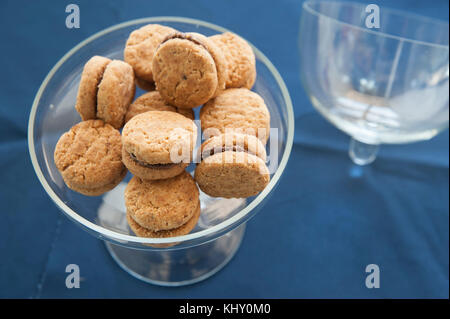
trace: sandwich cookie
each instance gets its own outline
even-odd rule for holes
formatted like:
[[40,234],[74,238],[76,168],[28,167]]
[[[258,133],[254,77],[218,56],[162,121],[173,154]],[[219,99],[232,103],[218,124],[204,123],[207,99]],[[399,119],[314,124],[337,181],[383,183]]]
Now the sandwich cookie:
[[152,91],[144,94],[137,98],[130,106],[125,117],[125,123],[127,123],[130,119],[136,115],[149,111],[168,111],[177,112],[187,117],[192,120],[194,120],[194,113],[192,109],[180,109],[170,105],[162,98],[158,91]]
[[225,59],[221,50],[209,38],[197,33],[184,33],[176,32],[165,38],[158,47],[153,58],[152,65],[153,76],[157,89],[161,95],[169,104],[182,108],[193,108],[205,103],[225,89],[225,82],[227,78],[227,72]]
[[123,128],[122,135],[122,160],[126,167],[135,175],[145,180],[153,180],[170,178],[182,173],[189,164],[192,158],[192,153],[197,136],[197,128],[193,121],[182,115],[174,112],[160,111],[150,111],[136,115],[130,119]]
[[[185,171],[175,177],[162,180],[145,181],[135,176],[129,182],[125,190],[125,203],[127,212],[134,221],[141,227],[146,229],[147,235],[152,235],[144,237],[169,237],[176,236],[190,231],[198,220],[200,207],[199,192],[197,185],[191,175]],[[137,227],[130,226],[138,231],[135,233],[145,234]]]
[[177,31],[173,28],[156,24],[148,24],[132,32],[127,40],[124,52],[124,60],[131,65],[135,73],[137,85],[143,89],[149,91],[154,89],[152,66],[152,60],[156,49],[162,40],[170,34]]
[[243,39],[234,33],[226,32],[225,33],[216,35],[209,37],[222,51],[225,57],[225,61],[227,66],[227,70],[228,76],[226,82],[226,88],[237,88],[244,87],[251,90],[256,78],[256,64],[254,52],[248,43]]
[[266,157],[266,152],[263,144],[259,139],[254,136],[235,133],[228,133],[213,137],[202,144],[201,149],[202,160],[195,169],[195,179],[198,185],[203,192],[213,197],[236,198],[243,198],[256,195],[264,189],[269,182],[270,178],[269,171],[265,163]]
[[79,86],[75,108],[80,115],[83,121],[97,118],[97,98],[98,86],[102,79],[106,66],[112,61],[105,57],[95,56],[88,60],[88,61],[84,66]]
[[57,168],[60,172],[66,185],[73,190],[88,196],[98,196],[114,188],[125,176],[127,171],[121,160],[121,137],[119,131],[115,129],[110,125],[105,123],[101,120],[88,120],[79,123],[74,126],[67,132],[62,135],[57,143],[54,154],[54,160]]
[[123,126],[124,117],[128,108],[134,97],[135,92],[134,75],[133,71],[130,65],[122,61],[116,60],[112,60],[98,56],[94,56],[85,64],[82,74],[77,96],[76,109],[80,115],[83,121],[98,118],[103,120],[118,130]]
[[[126,214],[127,221],[129,226],[134,233],[139,237],[156,238],[166,238],[171,237],[182,236],[187,234],[191,232],[195,227],[198,221],[200,214],[200,205],[194,215],[194,216],[181,226],[175,229],[158,231],[156,232],[141,226],[133,219],[129,213]],[[159,248],[170,247],[175,245],[178,243],[169,243],[167,244],[146,244],[144,245]]]
[[200,115],[201,127],[204,135],[208,136],[221,134],[234,131],[256,136],[264,143],[266,143],[270,132],[270,115],[264,100],[256,93],[244,88],[235,88],[224,90],[221,94],[204,105],[200,111]]

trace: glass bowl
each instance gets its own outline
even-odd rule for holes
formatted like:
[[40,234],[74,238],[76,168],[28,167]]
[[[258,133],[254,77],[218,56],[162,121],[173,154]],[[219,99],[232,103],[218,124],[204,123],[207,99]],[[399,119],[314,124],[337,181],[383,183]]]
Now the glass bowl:
[[[92,55],[99,55],[117,59],[123,59],[123,50],[127,37],[133,30],[150,23],[156,23],[172,27],[180,31],[189,32],[198,32],[208,36],[228,31],[224,28],[198,20],[176,17],[152,17],[125,22],[106,29],[90,37],[73,48],[54,66],[43,82],[34,100],[29,119],[28,136],[29,150],[34,169],[44,189],[60,210],[74,222],[98,238],[105,240],[107,249],[122,268],[139,279],[155,284],[172,286],[188,284],[207,278],[226,264],[232,257],[239,247],[245,230],[245,224],[265,203],[279,181],[288,160],[292,146],[294,131],[294,119],[292,105],[288,91],[276,68],[259,50],[253,47],[256,58],[257,78],[253,90],[263,97],[271,113],[271,138],[268,145],[269,168],[271,172],[271,180],[267,187],[257,196],[245,199],[233,199],[213,198],[201,193],[201,216],[195,229],[188,235],[169,238],[144,238],[135,236],[128,226],[125,215],[124,190],[131,173],[116,188],[100,197],[87,197],[72,191],[65,185],[54,163],[53,156],[55,146],[60,136],[72,126],[81,120],[74,107],[80,78],[84,64]],[[174,246],[166,248],[156,248],[147,245],[157,245],[179,243]],[[192,164],[187,170],[192,173],[196,165]],[[136,95],[144,93],[138,89]]]
[[315,108],[334,125],[352,137],[349,154],[356,164],[363,165],[371,163],[375,159],[379,144],[407,143],[430,139],[449,126],[449,23],[383,7],[379,8],[380,19],[379,28],[368,28],[367,19],[371,10],[368,4],[333,1],[304,1],[299,36],[301,73],[304,86]]

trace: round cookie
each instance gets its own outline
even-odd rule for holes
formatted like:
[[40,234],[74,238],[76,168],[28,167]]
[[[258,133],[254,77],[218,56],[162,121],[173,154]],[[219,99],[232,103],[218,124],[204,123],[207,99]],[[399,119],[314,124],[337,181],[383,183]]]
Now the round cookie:
[[194,113],[192,109],[179,109],[175,107],[168,104],[161,96],[158,91],[152,91],[144,94],[137,98],[129,107],[125,117],[125,123],[127,123],[130,119],[136,115],[149,111],[168,111],[177,112],[193,120],[194,118]]
[[254,53],[251,47],[244,39],[233,33],[225,32],[226,33],[216,35],[209,37],[222,51],[224,54],[227,67],[228,75],[226,83],[226,88],[238,88],[243,87],[251,89],[256,79],[256,62]]
[[155,53],[152,62],[153,77],[157,88],[163,98],[172,105],[182,108],[193,108],[202,104],[218,94],[225,89],[225,82],[227,78],[227,70],[224,56],[220,49],[210,40],[206,37],[197,33],[181,33],[177,32],[169,36],[160,44]]
[[256,136],[264,143],[266,143],[270,132],[270,114],[263,99],[256,93],[244,88],[234,88],[223,91],[221,94],[204,105],[200,111],[201,128],[205,135],[211,136],[234,131]]
[[131,172],[143,179],[148,180],[167,178],[175,176],[183,172],[185,167],[187,167],[192,158],[192,153],[197,136],[197,129],[193,121],[180,114],[174,112],[160,111],[150,111],[134,116],[124,127],[122,134],[123,152],[122,157],[124,163]]
[[75,108],[80,115],[83,121],[97,118],[97,96],[98,86],[103,76],[106,67],[111,61],[110,59],[99,56],[93,56],[84,66],[79,86]]
[[[124,60],[133,67],[136,77],[140,80],[151,83],[153,82],[152,59],[156,49],[162,40],[171,33],[176,32],[173,28],[156,24],[148,24],[132,32],[127,40],[124,52]],[[144,83],[145,88],[145,82],[138,81],[138,85],[141,87],[140,83]]]
[[[127,222],[131,229],[136,235],[140,237],[155,238],[164,238],[182,236],[187,234],[191,232],[195,227],[199,219],[201,210],[199,206],[194,214],[186,223],[175,229],[158,231],[156,232],[148,229],[141,226],[133,219],[129,213],[126,214]],[[178,243],[169,243],[167,244],[145,244],[149,246],[158,248],[169,247],[176,245]]]
[[112,125],[115,128],[119,129],[123,126],[124,118],[128,108],[134,97],[135,91],[135,82],[133,69],[130,65],[122,61],[114,60],[107,65],[103,74],[103,77],[98,87],[97,100],[97,117]]
[[74,125],[70,130],[62,135],[57,143],[54,154],[54,160],[57,168],[60,172],[66,185],[73,190],[85,195],[94,196],[100,195],[116,186],[125,176],[127,171],[121,160],[121,137],[119,131],[115,129],[110,125],[105,123],[101,120],[87,120]]
[[255,140],[249,136],[245,137],[239,134],[225,134],[207,141],[202,146],[202,162],[196,167],[195,174],[195,179],[202,191],[209,195],[214,197],[235,198],[243,198],[256,195],[266,187],[270,180],[269,171],[264,160],[266,155],[263,144],[255,138]]
[[257,137],[250,135],[231,132],[232,133],[223,134],[216,136],[210,138],[202,144],[200,148],[201,154],[201,159],[205,159],[209,156],[223,152],[228,151],[241,152],[245,152],[256,156],[260,158],[265,162],[267,157],[266,150],[264,145]]
[[145,181],[135,176],[129,182],[125,190],[125,203],[127,211],[136,223],[149,230],[155,232],[173,230],[187,223],[195,214],[200,206],[198,187],[190,174],[185,171],[183,173],[175,177],[167,179],[151,181]]

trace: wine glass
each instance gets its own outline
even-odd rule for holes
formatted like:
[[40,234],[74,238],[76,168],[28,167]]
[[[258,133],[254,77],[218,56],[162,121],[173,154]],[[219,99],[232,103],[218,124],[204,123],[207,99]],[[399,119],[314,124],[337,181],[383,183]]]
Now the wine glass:
[[338,128],[351,136],[349,155],[356,164],[363,165],[369,164],[375,160],[380,144],[406,143],[430,139],[449,126],[449,24],[444,22],[396,10],[379,7],[379,25],[374,28],[373,21],[368,15],[377,13],[366,5],[359,3],[324,1],[306,1],[303,5],[299,39],[302,82],[315,108],[327,119]]
[[[207,278],[215,273],[227,264],[239,248],[245,231],[245,222],[255,215],[269,198],[278,182],[286,166],[292,146],[294,131],[294,119],[292,105],[287,89],[280,75],[271,62],[257,49],[253,47],[256,59],[257,78],[253,90],[263,97],[271,114],[271,128],[277,129],[269,141],[271,176],[271,181],[259,195],[244,199],[240,198],[228,199],[210,197],[203,193],[200,194],[201,216],[194,230],[187,235],[168,238],[144,238],[135,236],[127,224],[124,191],[131,174],[113,190],[99,197],[87,197],[70,190],[65,184],[54,163],[53,154],[58,138],[73,125],[81,120],[74,107],[79,83],[84,63],[94,55],[100,55],[115,59],[123,59],[123,51],[126,40],[132,31],[150,23],[156,23],[172,27],[183,32],[198,32],[208,36],[228,30],[213,24],[198,20],[178,17],[153,17],[129,21],[113,26],[93,35],[70,50],[53,68],[44,80],[34,100],[30,115],[28,131],[29,150],[34,169],[44,189],[60,210],[75,223],[96,237],[105,240],[106,246],[113,259],[128,273],[148,283],[166,286],[178,286],[194,283]],[[148,246],[176,244],[175,246],[162,248]],[[192,173],[196,165],[190,165],[187,170]]]

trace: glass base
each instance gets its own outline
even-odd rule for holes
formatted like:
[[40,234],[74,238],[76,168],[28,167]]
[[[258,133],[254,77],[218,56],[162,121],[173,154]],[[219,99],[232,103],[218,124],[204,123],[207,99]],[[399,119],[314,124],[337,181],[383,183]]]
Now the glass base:
[[379,149],[379,145],[375,144],[370,144],[364,143],[352,138],[350,142],[349,151],[349,155],[354,163],[361,166],[368,165],[375,161]]
[[214,240],[198,246],[173,250],[150,251],[128,248],[110,243],[106,241],[106,247],[110,254],[120,267],[133,276],[148,283],[163,286],[180,286],[192,284],[208,278],[224,267],[232,258],[240,246],[245,230],[245,223],[228,233]]

